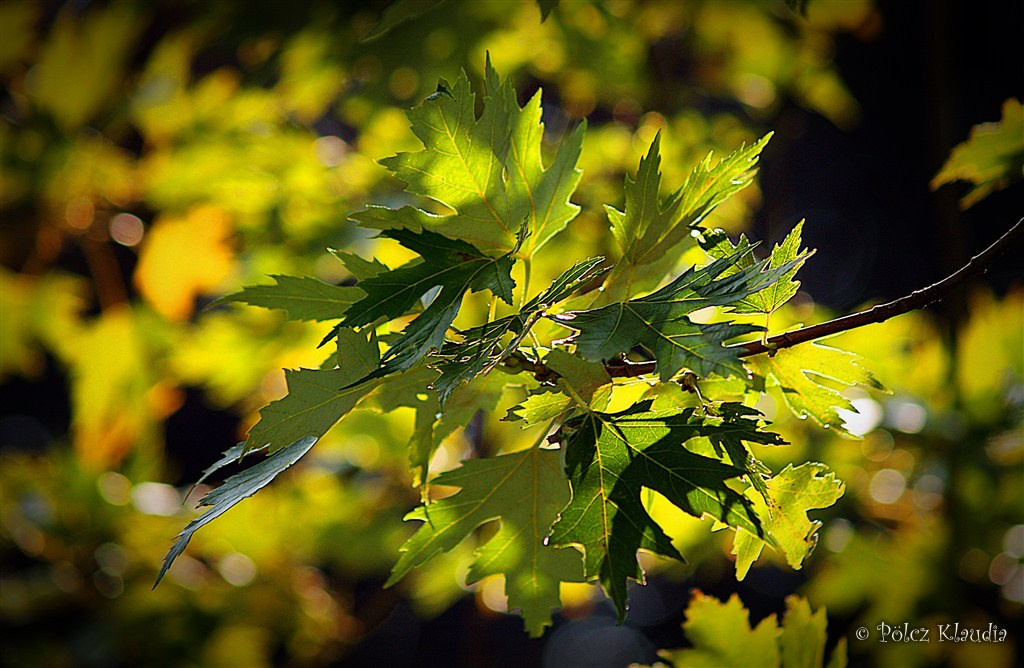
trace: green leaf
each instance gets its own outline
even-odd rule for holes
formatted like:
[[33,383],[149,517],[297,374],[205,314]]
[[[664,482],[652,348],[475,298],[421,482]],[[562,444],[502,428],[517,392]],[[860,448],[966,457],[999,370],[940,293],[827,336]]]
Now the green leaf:
[[729,305],[771,284],[791,268],[790,264],[765,271],[766,261],[757,262],[730,275],[725,273],[745,258],[745,253],[737,253],[729,257],[717,260],[702,269],[691,268],[663,288],[649,295],[585,311],[574,311],[553,317],[558,322],[579,332],[571,339],[586,359],[600,361],[631,350],[635,345],[642,345],[656,357],[661,380],[668,380],[685,366],[702,377],[713,373],[721,375],[745,375],[736,350],[723,347],[721,343],[736,336],[762,329],[751,325],[726,323],[700,324],[691,322],[687,314],[705,307]]
[[[227,479],[223,485],[205,495],[199,502],[199,506],[210,506],[209,510],[192,521],[177,535],[174,543],[166,556],[154,584],[155,588],[176,558],[182,554],[196,531],[222,515],[242,500],[254,494],[271,482],[276,476],[296,462],[310,450],[317,441],[319,437],[309,436],[301,438],[277,451],[260,462],[241,472]],[[227,452],[221,462],[231,453],[239,449],[237,445]]]
[[973,188],[960,201],[961,208],[967,209],[996,190],[1000,190],[1021,179],[1024,168],[1024,106],[1014,97],[1003,102],[1001,121],[993,123],[984,123],[973,127],[968,140],[955,146],[943,166],[930,183],[933,190],[945,184],[960,180],[974,184]]
[[349,272],[359,280],[364,280],[390,270],[386,265],[375,259],[371,260],[367,260],[353,253],[350,253],[335,249],[329,248],[329,252],[337,258]]
[[372,383],[351,385],[377,367],[379,355],[375,336],[344,329],[338,332],[338,353],[339,369],[313,369],[285,370],[288,395],[261,408],[259,422],[250,430],[244,450],[248,453],[268,445],[270,454],[308,435],[318,439],[336,422],[353,408],[373,387]]
[[[786,612],[780,627],[774,614],[765,618],[754,628],[750,627],[749,614],[735,593],[725,603],[696,590],[686,611],[687,621],[682,625],[691,648],[658,652],[678,668],[734,666],[773,668],[822,668],[827,638],[827,617],[823,607],[813,614],[807,599],[790,595],[786,600]],[[845,643],[840,642],[834,650],[828,666],[838,668],[846,665]]]
[[[810,520],[807,514],[809,510],[830,507],[841,497],[844,491],[844,484],[824,464],[808,462],[795,468],[790,464],[781,473],[767,481],[768,495],[771,505],[770,509],[764,498],[750,495],[751,501],[762,519],[762,527],[771,539],[774,547],[783,554],[792,568],[801,569],[804,560],[810,555],[817,543],[817,531],[822,522]],[[761,538],[744,531],[736,531],[733,552],[737,556],[736,567],[738,580],[742,580],[753,563],[760,555],[765,543]]]
[[239,292],[222,297],[211,304],[211,306],[234,302],[240,302],[259,307],[286,311],[290,320],[303,320],[322,321],[342,318],[349,306],[363,298],[365,293],[357,287],[336,286],[314,278],[306,277],[278,276],[271,276],[275,281],[275,285],[263,285],[247,286]]
[[820,344],[815,341],[776,351],[772,354],[749,357],[746,362],[755,373],[774,380],[781,390],[785,401],[795,415],[802,418],[809,416],[824,427],[833,429],[842,436],[853,437],[845,428],[844,421],[836,409],[856,411],[855,407],[836,390],[826,384],[831,381],[845,388],[860,385],[874,388],[883,392],[887,391],[869,371],[859,365],[860,357],[852,353]]
[[219,460],[205,469],[202,473],[199,479],[194,482],[189,489],[187,496],[197,487],[207,481],[213,474],[229,465],[240,462],[245,455],[245,441],[236,444],[224,452]]
[[[807,599],[797,596],[787,596],[786,601],[787,610],[783,622],[781,642],[782,656],[782,665],[786,668],[819,668],[823,667],[827,636],[827,616],[824,607],[813,613]],[[833,661],[838,653],[833,652]]]
[[648,256],[661,237],[671,232],[673,225],[680,223],[678,215],[682,191],[677,191],[660,203],[660,131],[655,137],[646,156],[641,159],[636,176],[632,180],[627,174],[624,187],[625,211],[620,211],[608,205],[604,206],[611,225],[611,231],[622,251],[622,259],[634,266],[658,259]]
[[521,420],[525,422],[525,426],[532,426],[547,422],[569,411],[573,407],[572,399],[561,391],[549,388],[542,388],[530,393],[528,397],[515,406],[510,408],[504,419],[508,421]]
[[464,72],[446,95],[432,96],[419,107],[408,112],[414,134],[424,143],[424,150],[413,153],[402,153],[381,162],[408,184],[407,190],[440,203],[454,212],[448,215],[436,215],[411,206],[395,210],[384,207],[371,207],[350,217],[364,226],[379,229],[429,230],[471,243],[482,250],[506,252],[516,246],[516,232],[524,222],[529,234],[521,254],[528,258],[578,214],[579,207],[568,202],[582,175],[576,166],[586,125],[580,125],[559,147],[547,168],[543,164],[541,154],[543,127],[541,121],[540,90],[522,109],[517,104],[515,91],[508,79],[502,83],[488,60],[486,68],[486,93],[480,118],[475,116],[475,97]]
[[379,407],[385,413],[401,406],[413,407],[416,412],[414,427],[409,443],[409,461],[413,476],[413,484],[419,486],[427,481],[429,464],[433,455],[444,439],[458,428],[468,425],[479,412],[493,412],[501,398],[507,382],[503,377],[481,376],[455,390],[445,404],[442,411],[437,390],[432,388],[438,376],[437,372],[425,365],[385,378],[375,396]]
[[[770,314],[796,295],[801,282],[792,280],[799,269],[813,252],[800,249],[803,221],[802,219],[780,244],[775,246],[770,256],[768,268],[775,269],[785,266],[792,267],[769,286],[740,300],[734,307],[735,312],[744,314],[759,313]],[[750,244],[741,235],[740,244],[734,248],[727,237],[720,243],[708,249],[708,253],[713,257],[726,257],[730,254],[748,249]],[[747,262],[753,263],[752,254]]]
[[751,628],[748,611],[735,593],[724,603],[696,590],[687,611],[687,620],[682,627],[688,640],[694,647],[662,654],[680,668],[719,668],[725,666],[743,666],[749,668],[778,668],[780,661],[779,641],[782,633],[773,614],[764,618],[755,628]]
[[391,319],[403,315],[431,290],[440,287],[429,306],[408,324],[383,357],[383,366],[372,373],[373,378],[397,371],[408,369],[429,352],[442,348],[447,331],[458,312],[466,292],[488,289],[507,303],[511,303],[514,284],[511,273],[515,250],[496,258],[486,256],[469,244],[427,231],[417,233],[402,229],[383,231],[383,236],[397,240],[405,247],[420,253],[422,261],[407,264],[397,269],[381,273],[360,282],[357,286],[366,293],[366,297],[352,305],[339,325],[325,340],[329,340],[341,327],[363,327],[381,318]]
[[401,549],[401,556],[385,586],[392,586],[414,568],[421,566],[442,551],[449,551],[470,535],[479,525],[500,519],[501,529],[477,551],[466,580],[470,584],[490,575],[504,574],[510,608],[521,609],[526,629],[533,636],[539,636],[550,622],[551,610],[559,606],[559,581],[581,582],[583,578],[578,551],[547,546],[544,542],[552,523],[569,498],[569,489],[559,469],[559,451],[534,448],[526,451],[480,460],[467,460],[458,468],[438,476],[432,483],[460,487],[461,492],[413,511],[405,519],[425,522]]
[[627,579],[644,580],[635,552],[640,548],[683,560],[669,538],[648,514],[641,500],[641,489],[645,487],[657,491],[682,510],[698,518],[706,514],[726,524],[760,534],[760,523],[749,500],[728,487],[725,481],[745,475],[743,470],[691,452],[682,445],[691,438],[731,433],[744,440],[763,443],[779,443],[778,435],[758,431],[758,422],[740,417],[713,418],[697,414],[693,409],[653,414],[650,401],[643,401],[616,415],[590,411],[565,423],[560,431],[565,453],[565,466],[572,488],[572,500],[562,512],[550,539],[553,545],[579,545],[583,550],[587,579],[599,579],[618,609],[620,621],[625,615]]
[[430,356],[428,363],[442,373],[433,385],[439,391],[442,407],[453,391],[461,384],[491,370],[517,348],[536,320],[545,310],[565,299],[581,286],[602,274],[604,270],[598,267],[604,258],[598,257],[579,262],[554,280],[551,285],[526,303],[518,313],[460,332],[461,342],[447,341],[438,354]]
[[694,169],[680,188],[664,199],[660,199],[660,133],[653,142],[646,157],[642,159],[635,179],[625,178],[625,212],[606,205],[612,232],[622,250],[622,257],[606,280],[610,298],[629,296],[644,273],[642,266],[661,260],[670,249],[689,237],[692,229],[697,226],[723,201],[748,185],[753,179],[760,153],[770,138],[770,133],[749,147],[742,146],[723,160],[713,164],[713,153],[709,153]]
[[567,387],[596,410],[604,409],[610,396],[611,378],[603,364],[588,362],[559,348],[550,351],[544,359],[544,364],[559,376],[556,382],[559,389],[544,387],[532,393],[524,401],[510,409],[505,419],[522,419],[530,426],[553,419],[576,408],[575,400],[570,396]]

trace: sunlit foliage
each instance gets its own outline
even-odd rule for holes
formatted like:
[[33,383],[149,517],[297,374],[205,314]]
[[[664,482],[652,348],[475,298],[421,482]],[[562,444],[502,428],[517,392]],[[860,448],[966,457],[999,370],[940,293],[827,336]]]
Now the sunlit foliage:
[[[277,482],[198,533],[157,590],[150,590],[171,537],[196,516],[193,504],[215,481],[190,491],[190,482],[257,422],[259,408],[286,394],[285,369],[329,367],[336,349],[316,348],[332,324],[288,321],[271,310],[206,305],[272,275],[300,275],[347,287],[381,269],[356,256],[397,268],[413,255],[396,243],[369,238],[345,218],[370,203],[419,206],[377,160],[421,148],[403,113],[433,93],[439,78],[483,81],[486,56],[514,82],[522,106],[540,85],[545,89],[545,165],[584,117],[590,124],[580,151],[577,219],[539,251],[548,258],[619,254],[602,204],[625,210],[622,185],[661,131],[662,197],[670,194],[710,150],[721,156],[772,131],[783,103],[794,103],[842,128],[854,127],[861,112],[831,61],[837,38],[868,41],[882,29],[881,14],[870,2],[805,2],[802,16],[775,2],[575,2],[541,3],[448,2],[367,42],[383,3],[185,3],[178,12],[151,2],[49,3],[16,0],[0,4],[0,376],[5,390],[0,433],[0,621],[15,634],[4,639],[4,662],[13,665],[275,665],[328,665],[354,653],[394,609],[435,617],[469,594],[485,616],[508,607],[500,575],[465,584],[478,533],[388,590],[380,588],[414,527],[400,521],[422,499],[413,482],[450,471],[469,456],[524,450],[536,435],[500,418],[526,398],[524,391],[478,378],[474,403],[454,393],[437,423],[434,399],[400,387],[355,411]],[[775,471],[797,458],[825,461],[847,485],[842,500],[829,511],[810,511],[823,524],[800,591],[839,628],[834,635],[880,620],[1001,622],[1021,615],[1021,400],[1024,297],[1019,290],[1001,296],[979,289],[957,337],[927,314],[909,315],[828,341],[858,354],[892,396],[847,389],[843,395],[860,413],[837,412],[857,440],[844,439],[791,416],[777,392],[757,406],[792,445],[757,453]],[[731,570],[732,541],[650,492],[644,507],[704,576]],[[1013,665],[1012,646],[858,645],[850,653],[900,665],[948,660],[967,665]],[[705,226],[739,233],[761,201],[757,182],[712,212]],[[826,310],[802,294],[772,314],[772,332],[828,318]],[[584,615],[607,604],[595,586],[568,582],[559,596],[569,614]],[[211,443],[186,408],[228,416],[219,441]],[[677,581],[697,572],[640,556],[650,574]],[[531,268],[534,285],[548,285],[566,267],[540,258]],[[432,452],[425,476],[409,470],[410,452]],[[784,557],[767,551],[747,579],[772,570]],[[470,292],[464,309],[485,314],[487,297]],[[671,261],[683,267],[705,259],[695,249]],[[623,386],[625,402],[651,389],[642,383]],[[956,173],[984,184],[981,167]],[[660,402],[689,400],[666,393]]]

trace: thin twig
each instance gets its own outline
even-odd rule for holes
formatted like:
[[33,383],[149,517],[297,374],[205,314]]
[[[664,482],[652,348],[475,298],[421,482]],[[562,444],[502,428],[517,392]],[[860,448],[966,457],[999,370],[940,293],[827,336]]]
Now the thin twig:
[[[1024,217],[996,241],[956,272],[938,282],[890,302],[825,322],[769,337],[766,343],[758,340],[725,347],[738,350],[737,357],[745,357],[794,346],[798,344],[829,336],[870,324],[879,323],[912,310],[923,308],[942,299],[954,289],[976,275],[983,274],[995,260],[1024,233]],[[613,377],[635,377],[656,372],[656,361],[631,362],[623,359],[612,359],[604,362],[606,371]],[[527,359],[514,352],[513,357],[519,358],[509,366],[515,366],[534,374],[540,380],[549,381],[558,375],[541,362]]]
[[875,323],[879,323],[898,315],[925,307],[942,299],[954,289],[976,275],[984,273],[996,258],[1004,252],[1024,231],[1024,218],[1022,218],[996,241],[956,272],[938,282],[890,302],[822,323],[780,334],[769,338],[766,345],[759,340],[727,347],[741,349],[737,356],[745,357],[795,345]]

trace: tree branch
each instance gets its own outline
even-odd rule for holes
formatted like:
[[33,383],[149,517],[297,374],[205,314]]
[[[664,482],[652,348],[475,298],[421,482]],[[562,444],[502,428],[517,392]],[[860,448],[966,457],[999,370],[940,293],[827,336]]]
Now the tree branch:
[[[727,346],[732,349],[738,349],[738,357],[746,357],[792,346],[871,324],[878,323],[907,312],[925,307],[942,299],[954,289],[976,275],[984,273],[997,258],[1024,233],[1024,217],[996,241],[956,272],[938,282],[890,302],[825,322],[776,335],[767,339],[767,344],[759,340]],[[605,368],[611,377],[634,377],[655,373],[656,361],[632,362],[622,359],[605,360]],[[528,359],[517,351],[505,361],[506,366],[528,371],[542,381],[555,379],[558,375],[541,362]]]
[[925,307],[942,299],[954,289],[976,275],[984,273],[996,258],[1001,254],[1024,233],[1024,217],[989,247],[974,257],[962,268],[938,282],[890,302],[825,322],[784,333],[768,338],[767,345],[760,341],[732,345],[727,347],[741,349],[738,354],[741,358],[795,345],[875,323],[879,323],[895,316]]

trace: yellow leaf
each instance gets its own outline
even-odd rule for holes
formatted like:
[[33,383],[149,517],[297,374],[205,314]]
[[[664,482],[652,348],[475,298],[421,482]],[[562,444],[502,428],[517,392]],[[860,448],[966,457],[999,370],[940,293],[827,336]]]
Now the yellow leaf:
[[190,71],[191,59],[197,48],[195,36],[187,31],[166,36],[157,44],[148,60],[135,93],[132,97],[130,112],[132,119],[148,142],[161,146],[167,144],[180,133],[195,122],[192,101],[185,90],[190,82]]
[[229,242],[233,223],[226,212],[215,206],[202,206],[193,209],[184,218],[168,217],[158,220],[148,234],[134,278],[136,286],[159,313],[172,320],[186,320],[194,310],[194,299],[218,286],[232,269],[234,252]]
[[1001,300],[996,300],[991,293],[978,291],[970,300],[970,319],[961,332],[957,346],[959,361],[957,368],[957,381],[968,410],[977,418],[994,421],[1004,411],[1011,400],[1012,388],[1024,379],[1024,291],[1018,290],[1008,294]]
[[180,406],[180,395],[173,386],[154,382],[151,359],[138,322],[127,307],[121,306],[107,310],[76,338],[70,366],[72,408],[73,412],[72,431],[75,451],[84,465],[95,470],[115,467],[127,453],[145,444],[152,444],[157,437],[157,426],[161,420]]
[[133,9],[125,5],[116,5],[108,9],[88,13],[83,20],[69,9],[60,14],[42,49],[38,65],[30,71],[29,86],[30,95],[39,106],[51,113],[64,129],[75,129],[86,123],[105,106],[108,98],[123,81],[122,70],[129,55],[129,49],[139,26]]
[[10,272],[0,266],[0,370],[0,378],[12,373],[30,376],[42,371],[45,363],[38,344],[62,359],[66,359],[78,329],[79,316],[85,305],[85,286],[79,278],[55,272],[39,278]]

